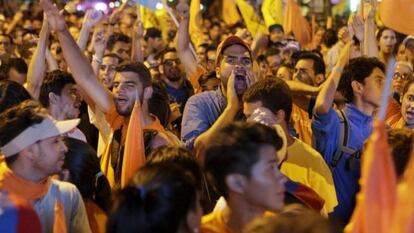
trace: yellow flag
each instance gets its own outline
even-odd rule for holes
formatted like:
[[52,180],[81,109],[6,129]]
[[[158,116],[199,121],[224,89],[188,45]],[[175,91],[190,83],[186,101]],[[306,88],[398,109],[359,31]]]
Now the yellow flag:
[[272,25],[275,24],[283,24],[284,14],[283,9],[283,5],[282,0],[263,0],[262,7],[261,9],[265,23],[265,24],[267,28]]
[[224,21],[226,25],[230,25],[230,26],[235,24],[242,19],[237,10],[235,0],[223,0],[222,14],[223,21]]
[[154,27],[158,28],[159,27],[159,23],[157,18],[155,14],[155,13],[144,7],[140,7],[141,15],[141,19],[143,23],[144,28],[149,28]]
[[236,0],[236,3],[239,9],[244,20],[248,30],[254,38],[258,32],[262,32],[268,34],[268,31],[266,27],[261,21],[259,15],[258,17],[254,11],[254,8],[249,3],[244,0]]
[[202,28],[202,18],[200,8],[200,0],[191,0],[190,9],[190,16],[189,21],[190,19],[189,26],[189,31],[192,42],[197,45],[199,40],[202,36],[203,35]]

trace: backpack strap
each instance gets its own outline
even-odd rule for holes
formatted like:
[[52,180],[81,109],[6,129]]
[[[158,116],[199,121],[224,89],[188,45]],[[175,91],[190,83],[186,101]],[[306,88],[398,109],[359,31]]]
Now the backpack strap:
[[333,156],[331,163],[331,168],[335,168],[342,157],[344,153],[349,154],[354,154],[355,150],[352,149],[347,146],[349,141],[349,132],[350,130],[349,121],[346,115],[343,111],[344,110],[338,110],[337,112],[340,122],[339,140],[338,141],[337,147]]

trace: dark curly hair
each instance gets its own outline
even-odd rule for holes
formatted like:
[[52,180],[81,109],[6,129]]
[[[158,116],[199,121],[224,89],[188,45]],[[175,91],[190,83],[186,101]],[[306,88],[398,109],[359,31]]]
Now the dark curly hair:
[[372,57],[371,58],[365,57],[359,57],[357,58],[351,59],[349,63],[345,68],[338,86],[338,90],[344,97],[347,103],[351,103],[354,99],[354,95],[353,90],[351,85],[352,81],[356,81],[362,84],[365,84],[365,79],[370,76],[375,68],[379,68],[381,71],[385,72],[385,65],[380,61],[376,58]]

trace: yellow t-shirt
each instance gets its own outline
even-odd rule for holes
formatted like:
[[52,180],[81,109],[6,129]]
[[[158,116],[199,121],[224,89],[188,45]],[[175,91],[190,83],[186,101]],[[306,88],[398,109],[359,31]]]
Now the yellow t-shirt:
[[332,212],[334,208],[338,203],[332,174],[327,164],[319,153],[307,144],[295,138],[295,140],[293,144],[287,148],[287,157],[281,167],[281,172],[292,180],[300,183],[314,190],[319,196],[325,200],[323,211],[327,213]]
[[309,119],[309,116],[308,112],[303,110],[294,104],[292,106],[291,121],[293,125],[294,128],[298,134],[299,139],[309,145],[312,145],[312,136],[311,119]]

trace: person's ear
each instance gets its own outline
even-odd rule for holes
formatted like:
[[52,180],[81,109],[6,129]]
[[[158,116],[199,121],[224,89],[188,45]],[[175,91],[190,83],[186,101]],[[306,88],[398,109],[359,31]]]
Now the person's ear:
[[276,119],[276,123],[279,124],[280,124],[285,121],[285,119],[286,115],[284,110],[281,109],[279,110],[275,113]]
[[240,174],[230,174],[225,178],[225,182],[228,190],[229,191],[240,194],[243,194],[247,185],[247,182],[246,177]]
[[315,76],[315,86],[319,86],[321,84],[325,81],[325,76],[323,74],[319,74]]
[[357,94],[361,94],[364,88],[363,84],[362,84],[359,82],[354,80],[354,81],[351,82],[351,85],[354,95]]
[[220,67],[218,66],[217,65],[215,69],[216,73],[216,77],[221,80],[221,78]]
[[52,92],[49,92],[48,96],[49,98],[49,104],[58,104],[60,100],[60,96],[57,95]]
[[144,100],[148,100],[152,97],[153,91],[153,87],[151,86],[147,86],[149,87],[144,88],[144,92],[143,97]]

